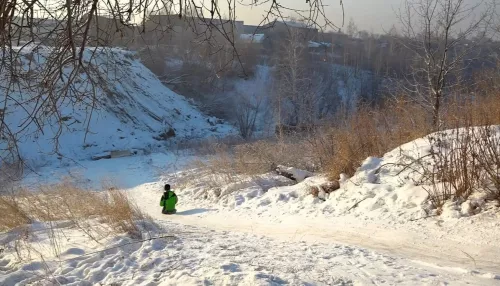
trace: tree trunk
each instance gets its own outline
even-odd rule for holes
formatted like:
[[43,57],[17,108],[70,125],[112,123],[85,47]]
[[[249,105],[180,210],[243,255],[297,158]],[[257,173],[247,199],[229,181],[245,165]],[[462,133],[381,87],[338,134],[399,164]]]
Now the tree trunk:
[[441,93],[439,92],[434,95],[435,99],[434,97],[433,116],[433,127],[436,132],[439,128],[439,119],[440,107]]

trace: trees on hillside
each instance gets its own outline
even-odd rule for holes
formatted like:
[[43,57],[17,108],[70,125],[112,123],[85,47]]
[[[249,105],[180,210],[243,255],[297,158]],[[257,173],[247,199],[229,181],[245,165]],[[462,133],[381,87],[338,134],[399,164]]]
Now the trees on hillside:
[[307,43],[302,40],[298,32],[291,32],[286,39],[281,42],[282,46],[277,60],[275,80],[276,81],[275,106],[278,125],[303,126],[311,125],[315,117],[315,95],[314,93],[315,83],[308,70],[308,66],[306,58]]
[[439,129],[440,123],[440,112],[444,97],[448,91],[460,84],[460,79],[469,62],[467,59],[473,59],[475,54],[479,54],[479,49],[477,49],[486,38],[493,24],[495,8],[492,2],[481,1],[477,4],[470,4],[464,0],[406,0],[405,4],[399,15],[405,38],[403,44],[414,54],[414,59],[411,73],[407,78],[407,90],[418,97],[419,101],[432,112],[432,123],[435,129]]

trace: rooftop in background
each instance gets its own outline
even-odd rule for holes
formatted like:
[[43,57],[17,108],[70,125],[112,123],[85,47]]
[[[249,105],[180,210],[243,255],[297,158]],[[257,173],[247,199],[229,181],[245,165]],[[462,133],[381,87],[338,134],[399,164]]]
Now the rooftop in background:
[[300,22],[292,21],[280,21],[278,22],[282,23],[287,26],[297,28],[314,29],[316,29],[315,25],[311,23]]
[[265,37],[265,35],[263,34],[240,34],[240,39],[245,42],[254,43],[262,43]]

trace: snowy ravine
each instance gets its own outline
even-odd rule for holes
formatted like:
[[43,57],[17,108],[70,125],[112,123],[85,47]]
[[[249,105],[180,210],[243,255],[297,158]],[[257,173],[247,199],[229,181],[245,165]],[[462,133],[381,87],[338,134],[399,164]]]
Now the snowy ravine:
[[[143,237],[147,241],[139,241],[123,236],[111,237],[101,245],[93,244],[76,230],[66,229],[64,242],[60,245],[63,255],[56,260],[46,249],[51,239],[41,232],[28,241],[44,255],[43,261],[34,255],[32,262],[16,263],[15,248],[7,233],[0,236],[1,245],[8,245],[0,254],[0,285],[189,285],[500,285],[500,212],[497,203],[481,201],[477,195],[459,204],[447,204],[439,216],[431,212],[422,186],[413,184],[411,172],[401,171],[403,167],[391,164],[403,158],[416,157],[429,153],[429,141],[422,138],[403,145],[379,158],[367,158],[352,178],[342,180],[339,189],[321,199],[312,197],[308,188],[327,182],[324,176],[288,169],[301,182],[297,183],[272,173],[251,177],[245,177],[217,188],[213,186],[214,173],[189,168],[190,156],[181,154],[156,154],[98,161],[84,161],[79,168],[43,168],[25,179],[26,186],[52,182],[68,175],[78,183],[98,186],[102,179],[116,182],[158,226],[144,228]],[[170,183],[179,196],[178,214],[169,216],[161,214],[159,201],[164,183]],[[469,213],[466,204],[481,203],[479,213]]]

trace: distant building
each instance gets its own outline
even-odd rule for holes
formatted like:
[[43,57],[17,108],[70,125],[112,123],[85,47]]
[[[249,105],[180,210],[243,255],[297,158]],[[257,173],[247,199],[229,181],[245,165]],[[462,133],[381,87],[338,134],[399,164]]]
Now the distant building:
[[88,36],[88,45],[95,46],[118,46],[125,47],[130,45],[134,41],[137,34],[139,34],[139,30],[138,26],[130,24],[131,25],[126,25],[122,23],[118,20],[113,18],[102,16],[93,16]]
[[306,23],[289,21],[278,21],[276,20],[272,22],[262,26],[263,34],[271,34],[283,36],[290,33],[296,33],[305,41],[316,39],[318,33],[318,29],[314,25]]
[[261,26],[255,25],[243,25],[243,33],[246,34],[265,34],[265,32],[266,28]]
[[243,33],[244,28],[243,21],[238,21],[193,17],[174,15],[151,15],[145,24],[146,28],[146,33],[158,31],[167,32],[175,32],[179,33],[192,30],[196,33],[201,34],[211,28],[212,32],[220,33],[233,34],[237,35]]
[[32,22],[28,22],[28,19],[21,17],[15,16],[12,20],[12,29],[13,33],[12,38],[15,41],[19,40],[24,42],[26,41],[33,40],[36,42],[48,44],[51,38],[55,38],[59,32],[63,31],[65,26],[65,22],[60,22],[56,20],[52,19],[34,18],[30,20]]

